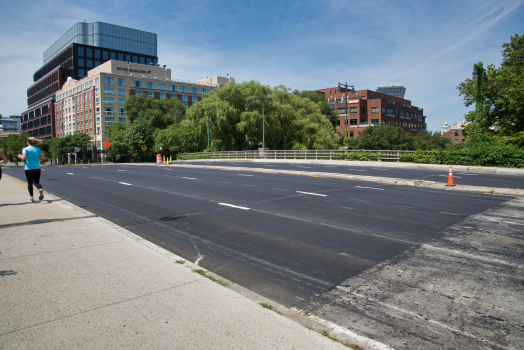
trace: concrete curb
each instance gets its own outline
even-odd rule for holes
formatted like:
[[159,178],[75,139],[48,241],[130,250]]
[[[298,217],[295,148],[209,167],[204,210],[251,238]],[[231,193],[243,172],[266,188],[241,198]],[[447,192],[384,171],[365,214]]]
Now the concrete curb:
[[[183,266],[190,268],[192,270],[202,269],[209,275],[217,279],[228,283],[227,288],[251,300],[259,305],[263,303],[269,304],[284,317],[316,332],[320,334],[327,332],[332,336],[336,337],[340,342],[353,344],[357,345],[366,350],[390,350],[392,348],[375,340],[362,336],[347,329],[313,315],[305,315],[298,310],[290,309],[245,288],[181,257],[105,219],[89,211],[79,207],[51,193],[46,191],[60,204],[79,212],[82,216],[94,218],[103,225],[107,226],[131,240],[137,243],[149,251],[152,251],[173,263],[180,261],[184,261]],[[6,174],[4,176],[8,177],[25,185],[25,181]]]
[[[453,187],[447,187],[440,183],[433,181],[415,180],[411,180],[396,178],[356,175],[352,175],[336,173],[297,171],[260,168],[241,168],[242,171],[268,173],[273,174],[282,174],[306,176],[352,180],[399,185],[412,186],[436,189],[442,189],[452,191],[456,191],[480,193],[516,196],[524,196],[524,190],[504,188],[491,187],[473,186],[457,185]],[[231,167],[215,165],[201,165],[179,164],[172,164],[168,166],[191,168],[215,169],[230,171],[238,171],[239,167]]]

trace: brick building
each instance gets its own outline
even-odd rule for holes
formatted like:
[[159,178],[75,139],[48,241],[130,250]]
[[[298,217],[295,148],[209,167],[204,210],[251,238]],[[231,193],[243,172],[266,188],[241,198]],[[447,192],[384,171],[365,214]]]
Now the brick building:
[[[418,107],[412,106],[411,101],[401,98],[370,90],[363,90],[355,91],[342,88],[334,87],[315,91],[325,96],[331,107],[339,114],[339,120],[337,121],[336,132],[344,137],[346,129],[349,138],[356,138],[360,132],[370,126],[389,125],[402,128],[408,132],[414,134],[421,130],[426,130],[425,116],[423,114],[423,109]],[[347,95],[347,106],[349,111],[346,110],[346,93]],[[345,125],[346,116],[347,114],[347,125]]]
[[449,125],[446,121],[444,124],[442,128],[442,137],[450,139],[454,145],[467,141],[465,136],[463,136],[462,131],[466,123],[462,121],[460,121],[457,123]]

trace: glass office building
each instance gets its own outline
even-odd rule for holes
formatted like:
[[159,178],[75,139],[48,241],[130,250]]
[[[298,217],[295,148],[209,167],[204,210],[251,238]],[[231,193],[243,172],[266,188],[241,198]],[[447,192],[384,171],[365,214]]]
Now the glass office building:
[[70,45],[74,43],[127,52],[139,54],[147,56],[157,56],[157,35],[149,32],[124,27],[102,22],[96,22],[90,23],[80,22],[77,23],[48,48],[43,54],[43,60],[44,64],[48,63],[58,54]]

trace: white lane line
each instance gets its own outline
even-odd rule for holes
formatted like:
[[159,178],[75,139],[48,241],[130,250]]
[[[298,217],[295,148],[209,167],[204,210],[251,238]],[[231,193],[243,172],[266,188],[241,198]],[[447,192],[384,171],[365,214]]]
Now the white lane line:
[[243,184],[243,186],[255,187],[259,187],[258,186],[254,185]]
[[371,168],[375,170],[379,170],[386,171],[390,169],[376,168]]
[[119,171],[127,171],[125,170],[116,170]]
[[385,189],[379,188],[368,187],[362,186],[354,186],[357,188],[371,189],[378,190],[383,190]]
[[295,217],[285,215],[281,214],[273,214],[280,217],[283,217],[288,218],[301,221],[310,222],[312,221],[308,220]]
[[307,168],[312,168],[310,167],[302,166],[298,166],[296,167]]
[[197,180],[197,178],[181,177],[182,178],[184,179]]
[[297,296],[294,297],[300,300],[304,301],[306,300]]
[[167,170],[172,170],[174,169],[164,168],[162,169]]
[[66,173],[69,175],[74,175],[74,173]]
[[350,198],[346,198],[353,201],[357,201],[371,203],[371,201],[358,199]]
[[120,184],[131,186],[131,184],[123,182],[117,182]]
[[226,206],[239,209],[246,210],[250,210],[250,208],[239,206],[234,205],[225,203],[217,203],[220,205]]
[[237,175],[242,176],[253,176],[253,175],[239,174]]
[[[439,175],[439,176],[443,177],[447,177],[450,175]],[[454,178],[462,178],[460,177],[455,175]]]
[[293,190],[284,189],[276,188],[272,188],[270,189],[279,190],[287,191],[291,191]]
[[479,174],[473,174],[459,173],[459,175],[472,176],[476,176]]
[[448,215],[452,215],[457,216],[460,214],[452,213],[444,212],[440,212],[440,213]]
[[306,194],[320,196],[324,196],[322,197],[328,196],[324,194],[312,193],[310,192],[296,191],[297,193]]
[[365,171],[367,170],[355,169],[349,169],[347,170],[356,171]]
[[334,167],[338,167],[336,166],[323,166],[325,167],[329,167],[327,168]]
[[408,208],[412,208],[414,207],[407,206],[397,205],[392,205],[395,207]]
[[275,165],[271,165],[265,164],[265,166],[277,166]]

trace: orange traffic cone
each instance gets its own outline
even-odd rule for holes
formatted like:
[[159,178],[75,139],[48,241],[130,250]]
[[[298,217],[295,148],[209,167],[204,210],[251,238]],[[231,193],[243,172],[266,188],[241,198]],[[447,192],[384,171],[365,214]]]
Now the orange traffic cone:
[[448,178],[448,182],[446,186],[455,186],[453,178],[452,167],[450,166],[449,174]]

